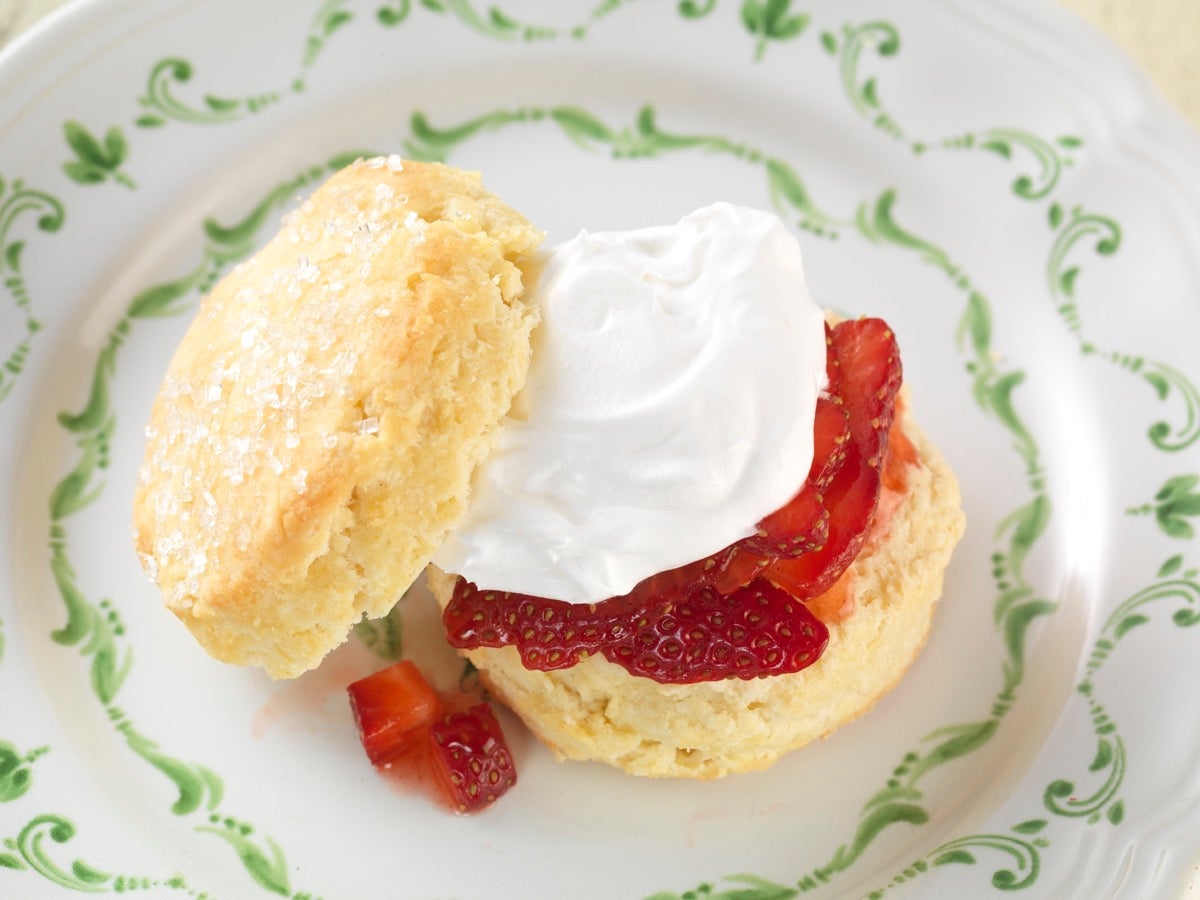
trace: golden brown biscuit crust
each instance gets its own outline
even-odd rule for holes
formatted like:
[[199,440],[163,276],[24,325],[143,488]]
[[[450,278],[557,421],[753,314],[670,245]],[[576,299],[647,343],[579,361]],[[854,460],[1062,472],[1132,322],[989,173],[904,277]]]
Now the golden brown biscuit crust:
[[224,661],[262,666],[272,677],[292,677],[316,665],[362,617],[385,614],[424,567],[465,504],[471,473],[488,452],[502,417],[526,378],[536,311],[524,296],[525,271],[543,237],[523,217],[488,193],[474,173],[391,157],[357,162],[331,178],[289,218],[268,245],[219,283],[204,301],[170,365],[152,410],[134,504],[135,544],[147,571],[163,591],[167,604],[212,655]]
[[[601,761],[636,775],[706,778],[765,768],[787,752],[826,735],[866,711],[896,684],[927,639],[934,605],[941,594],[944,570],[965,526],[957,481],[937,449],[918,429],[905,405],[900,421],[919,452],[920,463],[908,469],[908,488],[893,512],[885,533],[851,566],[854,612],[842,622],[831,626],[829,646],[817,663],[797,673],[745,681],[739,679],[669,686],[635,676],[597,654],[568,669],[544,673],[525,669],[515,648],[482,649],[465,652],[495,696],[512,708],[561,759]],[[431,589],[444,608],[455,580],[432,567],[428,576]]]

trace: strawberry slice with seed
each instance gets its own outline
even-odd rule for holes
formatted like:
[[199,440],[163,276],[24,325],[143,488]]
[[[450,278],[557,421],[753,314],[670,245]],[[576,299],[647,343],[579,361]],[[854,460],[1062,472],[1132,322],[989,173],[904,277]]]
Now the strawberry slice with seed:
[[655,601],[638,620],[637,628],[620,641],[607,644],[602,651],[606,658],[634,674],[665,683],[689,683],[733,677],[747,679],[798,671],[812,664],[822,653],[828,638],[828,629],[798,601],[766,581],[758,580],[725,596],[709,586],[697,586],[682,598],[672,602]]
[[499,723],[488,704],[480,703],[463,712],[453,713],[434,723],[429,729],[429,744],[437,781],[456,812],[463,813],[476,812],[492,804],[516,783],[517,775],[511,752],[506,742]]
[[832,331],[834,352],[838,361],[840,392],[847,409],[852,440],[870,465],[878,467],[887,448],[887,437],[895,415],[895,399],[902,382],[902,370],[898,348],[891,328],[881,319],[873,318],[839,323]]
[[[683,591],[650,578],[630,594],[591,605],[578,605],[506,592],[482,592],[460,578],[444,617],[451,646],[463,647],[516,645],[526,668],[544,671],[572,667],[586,653],[599,653],[632,673],[664,683],[689,683],[735,677],[745,679],[800,670],[818,659],[828,639],[828,630],[801,603],[765,580],[758,579],[725,595],[704,581],[694,581]],[[486,596],[484,617],[475,619],[479,597]]]

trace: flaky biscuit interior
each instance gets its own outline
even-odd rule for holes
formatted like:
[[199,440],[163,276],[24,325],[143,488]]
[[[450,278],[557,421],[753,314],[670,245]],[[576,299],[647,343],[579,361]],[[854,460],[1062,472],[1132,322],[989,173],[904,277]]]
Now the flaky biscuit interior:
[[525,285],[542,233],[487,191],[473,172],[391,158],[359,161],[332,177],[292,214],[271,242],[212,289],[177,349],[153,406],[134,502],[135,544],[145,567],[169,605],[211,655],[226,662],[260,666],[272,677],[291,677],[315,666],[363,616],[384,615],[417,577],[465,506],[472,472],[490,450],[502,418],[525,381],[537,311],[526,298]]

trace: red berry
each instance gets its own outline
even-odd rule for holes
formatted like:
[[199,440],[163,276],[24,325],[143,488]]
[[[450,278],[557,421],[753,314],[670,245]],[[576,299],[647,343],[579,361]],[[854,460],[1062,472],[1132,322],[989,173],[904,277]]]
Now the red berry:
[[664,683],[689,683],[732,677],[747,679],[797,671],[816,661],[828,641],[828,630],[801,603],[764,580],[757,580],[724,596],[711,587],[699,584],[677,600],[652,603],[644,616],[638,618],[636,630],[603,647],[604,656],[635,674]]
[[348,686],[351,708],[357,724],[361,740],[368,757],[375,766],[383,766],[394,760],[420,738],[427,727],[442,715],[442,704],[437,694],[411,661],[404,660],[357,681]]
[[832,331],[834,352],[838,361],[840,392],[848,413],[852,440],[870,465],[878,467],[886,450],[888,433],[895,415],[895,398],[903,381],[898,347],[891,329],[882,319],[873,318],[839,323]]
[[465,712],[453,713],[434,723],[429,730],[430,748],[437,780],[456,811],[462,813],[475,812],[491,804],[516,783],[517,777],[513,759],[495,715],[486,703],[479,703]]

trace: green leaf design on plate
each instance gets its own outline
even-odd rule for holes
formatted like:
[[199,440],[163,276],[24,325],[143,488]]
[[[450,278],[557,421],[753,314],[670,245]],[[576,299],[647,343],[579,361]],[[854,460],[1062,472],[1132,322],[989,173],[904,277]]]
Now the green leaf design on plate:
[[390,4],[381,5],[376,10],[376,17],[379,23],[387,27],[393,27],[403,22],[411,11],[411,0],[393,0]]
[[181,891],[199,900],[209,895],[191,889],[179,875],[166,878],[112,874],[99,869],[76,857],[67,867],[55,861],[52,856],[56,845],[65,845],[76,836],[76,827],[68,818],[55,814],[42,814],[31,819],[21,830],[15,839],[8,838],[2,843],[13,852],[0,852],[0,869],[34,872],[57,887],[81,893],[121,893],[162,888]]
[[[497,6],[490,6],[485,14],[478,12],[469,0],[442,0],[437,6],[452,15],[469,28],[488,37],[505,41],[517,39],[528,41],[552,39],[558,37],[559,32],[553,28],[521,23],[504,12]],[[609,4],[618,7],[619,3]]]
[[979,834],[967,836],[942,844],[898,874],[884,887],[865,895],[872,900],[879,900],[890,890],[910,882],[915,878],[935,868],[951,865],[978,865],[980,852],[990,851],[1010,860],[1008,868],[999,868],[992,873],[991,884],[994,889],[1005,891],[1021,890],[1030,886],[1038,879],[1041,863],[1041,853],[1050,843],[1043,838],[1025,839],[1040,832],[1046,825],[1045,820],[1030,820],[1012,827],[1012,834]]
[[[1098,739],[1096,755],[1087,771],[1089,775],[1104,774],[1104,780],[1084,797],[1075,782],[1065,779],[1058,779],[1048,784],[1043,793],[1043,801],[1046,808],[1056,815],[1077,818],[1085,818],[1090,825],[1100,821],[1102,813],[1119,803],[1117,796],[1125,776],[1127,768],[1127,757],[1125,745],[1120,736],[1112,733],[1109,720],[1102,707],[1094,705],[1091,710],[1097,729],[1105,729]],[[1117,813],[1117,825],[1123,814]]]
[[[1173,452],[1190,447],[1200,436],[1200,391],[1192,380],[1173,367],[1161,362],[1145,361],[1140,367],[1140,375],[1152,386],[1159,398],[1165,400],[1175,394],[1183,403],[1183,423],[1174,427],[1164,419],[1152,424],[1147,433],[1152,443],[1161,450]],[[1130,366],[1132,372],[1139,370]]]
[[699,19],[704,17],[711,13],[715,8],[716,4],[716,0],[680,0],[678,10],[681,16],[688,19]]
[[756,37],[755,61],[762,60],[770,41],[780,42],[790,40],[803,33],[811,17],[805,13],[794,13],[790,12],[791,0],[743,0],[741,11],[741,18],[743,25],[750,34]]
[[[1069,331],[1077,339],[1082,355],[1105,359],[1132,374],[1141,376],[1152,388],[1159,399],[1165,401],[1176,398],[1183,404],[1182,423],[1176,426],[1162,419],[1152,424],[1147,433],[1152,444],[1161,450],[1172,452],[1184,449],[1200,438],[1200,392],[1192,380],[1174,367],[1136,355],[1113,351],[1102,351],[1085,337],[1082,310],[1078,302],[1079,284],[1084,267],[1075,260],[1075,249],[1088,240],[1097,256],[1112,257],[1121,247],[1122,233],[1119,224],[1110,217],[1087,213],[1077,206],[1067,214],[1056,206],[1051,206],[1050,224],[1057,232],[1047,263],[1046,278],[1057,312]],[[1167,533],[1177,537],[1190,537],[1190,526],[1176,515],[1159,524]]]
[[214,816],[209,819],[214,824],[196,827],[197,831],[215,835],[233,847],[246,870],[257,883],[268,891],[287,897],[290,890],[286,859],[282,850],[276,842],[268,836],[261,836],[267,847],[266,853],[255,843],[256,839],[252,826],[229,819]]
[[[1167,559],[1157,571],[1156,580],[1149,586],[1131,595],[1110,614],[1093,646],[1086,667],[1086,676],[1077,689],[1086,699],[1098,747],[1086,773],[1094,781],[1097,775],[1103,776],[1090,793],[1084,794],[1077,786],[1079,779],[1059,778],[1048,784],[1043,793],[1044,806],[1056,815],[1084,819],[1090,826],[1106,819],[1114,826],[1124,820],[1125,806],[1119,795],[1128,767],[1127,752],[1116,723],[1096,697],[1096,677],[1119,643],[1129,634],[1151,621],[1150,608],[1165,600],[1183,601],[1170,618],[1178,627],[1188,627],[1200,621],[1200,587],[1195,570],[1184,570],[1183,556],[1177,555]],[[1190,475],[1168,481],[1161,493],[1164,497],[1179,492],[1189,492],[1200,480]]]
[[132,190],[137,185],[120,169],[128,155],[128,144],[120,127],[113,126],[106,133],[102,143],[77,121],[71,120],[64,123],[64,136],[68,145],[76,154],[76,158],[63,163],[63,170],[72,180],[81,185],[101,184],[110,179]]
[[886,802],[867,803],[852,840],[847,844],[840,845],[828,863],[814,870],[812,874],[801,879],[799,883],[802,889],[810,890],[830,880],[834,874],[849,869],[885,829],[897,824],[904,823],[915,826],[924,825],[930,818],[929,813],[917,803],[890,800]]
[[[1025,130],[1010,128],[995,128],[944,139],[939,143],[942,148],[952,150],[977,149],[992,153],[1007,161],[1016,159],[1018,149],[1031,156],[1037,168],[1032,174],[1020,174],[1011,185],[1015,195],[1026,200],[1038,200],[1047,197],[1058,184],[1064,169],[1074,164],[1074,158],[1067,151],[1077,149],[1083,144],[1080,140],[1065,144],[1060,141],[1049,141]],[[1061,208],[1054,204],[1050,213],[1051,227],[1057,227],[1057,219],[1061,214]]]
[[860,71],[863,53],[873,49],[879,57],[893,57],[900,51],[900,36],[896,26],[884,21],[872,21],[858,26],[844,25],[840,41],[830,33],[828,38],[823,38],[823,44],[829,52],[840,47],[839,68],[843,89],[855,110],[875,127],[894,139],[905,140],[905,133],[899,124],[883,107],[878,96],[878,86],[874,77],[863,77]]
[[1190,473],[1169,478],[1156,494],[1153,501],[1127,510],[1130,515],[1152,515],[1164,534],[1174,538],[1189,539],[1195,535],[1195,527],[1186,519],[1200,516],[1200,490],[1196,489],[1200,482],[1200,475]]
[[[316,11],[305,38],[298,68],[285,85],[240,96],[227,96],[210,91],[201,91],[198,101],[186,102],[177,95],[176,89],[190,83],[195,72],[191,61],[178,57],[166,57],[156,62],[148,73],[145,93],[137,99],[142,111],[134,120],[136,127],[147,129],[160,128],[172,121],[196,125],[214,125],[233,122],[281,102],[285,97],[305,91],[307,77],[332,38],[354,20],[354,13],[346,9],[347,0],[324,0]],[[408,15],[408,0],[393,0],[392,4],[380,8],[376,18],[383,24],[396,25]]]
[[1032,174],[1019,174],[1012,184],[1014,194],[1023,199],[1036,201],[1049,195],[1060,179],[1063,170],[1074,162],[1071,152],[1082,147],[1082,139],[1066,135],[1052,141],[1018,128],[996,128],[944,137],[939,140],[909,138],[897,120],[884,106],[880,98],[878,76],[864,76],[861,70],[864,51],[873,49],[880,58],[898,55],[901,44],[899,31],[893,24],[883,21],[872,21],[858,26],[847,24],[842,27],[840,37],[831,31],[822,32],[820,42],[828,54],[838,57],[840,77],[844,93],[857,113],[890,138],[906,142],[914,153],[921,154],[932,148],[958,151],[976,149],[994,154],[1009,162],[1017,157],[1017,148],[1032,157],[1037,168]]
[[[303,90],[307,70],[313,66],[322,53],[331,37],[354,19],[354,15],[345,9],[346,0],[324,0],[319,7],[311,23],[305,39],[300,70],[292,81],[292,91]],[[398,15],[398,11],[390,14],[399,16],[390,24],[382,14],[376,14],[381,22],[394,25],[403,20],[404,15]],[[402,4],[407,8],[407,0],[401,0]]]
[[478,133],[495,130],[507,124],[543,118],[543,113],[539,110],[518,109],[514,111],[498,111],[479,116],[449,128],[436,128],[430,124],[425,114],[419,111],[412,114],[410,121],[411,138],[404,142],[405,153],[416,160],[445,162],[458,146]]
[[6,741],[0,740],[0,803],[10,802],[16,800],[26,794],[32,783],[32,771],[30,767],[37,759],[49,751],[49,747],[41,747],[27,753],[22,753],[12,744]]
[[404,601],[404,596],[387,615],[374,619],[366,619],[355,624],[353,632],[360,642],[382,659],[389,661],[399,661],[403,656],[403,620],[400,609]]
[[186,763],[163,752],[157,743],[143,734],[129,721],[123,710],[111,705],[106,710],[117,732],[121,734],[132,751],[168,778],[176,787],[178,794],[170,810],[177,815],[185,815],[195,812],[203,806],[210,810],[215,810],[223,798],[223,781],[207,767],[193,763]]
[[1064,216],[1061,208],[1054,206],[1050,222],[1057,232],[1047,265],[1047,280],[1057,306],[1056,310],[1070,332],[1081,339],[1083,328],[1079,309],[1074,300],[1075,284],[1079,274],[1079,266],[1068,267],[1067,260],[1076,246],[1086,239],[1095,238],[1094,249],[1099,256],[1111,256],[1118,250],[1121,242],[1121,231],[1119,225],[1109,217],[1085,214],[1077,207],[1071,210],[1069,216]]
[[[210,125],[234,121],[278,102],[283,95],[279,90],[272,90],[250,96],[235,98],[218,96],[210,92],[202,93],[199,103],[186,103],[177,96],[175,88],[189,84],[194,74],[193,63],[178,57],[167,57],[157,62],[149,73],[144,94],[137,100],[144,112],[135,122],[141,127],[159,127],[169,120],[183,123]],[[302,89],[302,80],[298,79],[293,85],[294,90]]]
[[47,192],[28,188],[20,178],[9,184],[0,176],[0,285],[13,303],[22,322],[6,339],[15,341],[10,350],[1,349],[6,355],[0,362],[0,403],[10,393],[31,351],[33,339],[42,326],[33,313],[32,300],[22,269],[22,260],[26,244],[25,240],[14,235],[17,224],[32,217],[39,231],[48,234],[58,233],[65,221],[65,211],[61,201]]
[[407,154],[418,159],[445,162],[461,144],[481,134],[514,124],[551,122],[557,125],[572,142],[588,152],[607,148],[614,159],[650,159],[677,152],[696,151],[726,155],[763,168],[766,174],[769,192],[776,209],[803,229],[820,236],[835,238],[839,229],[850,223],[827,214],[814,203],[801,178],[788,163],[765,155],[751,146],[717,135],[672,133],[660,127],[654,106],[646,104],[639,109],[632,126],[612,126],[589,111],[578,107],[524,108],[487,113],[444,128],[434,127],[423,112],[414,112],[410,122],[411,138],[403,143]]
[[668,892],[660,892],[649,896],[645,900],[726,900],[788,900],[797,896],[800,892],[797,888],[777,883],[767,879],[747,874],[728,875],[724,880],[729,883],[737,886],[723,889],[711,884],[703,884],[694,890],[679,894]]

